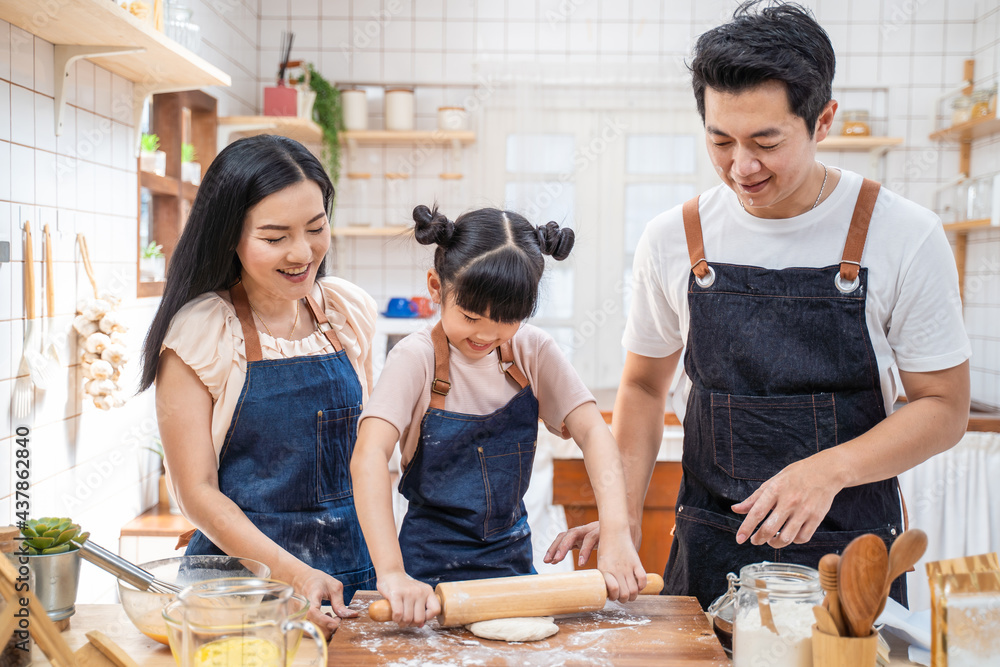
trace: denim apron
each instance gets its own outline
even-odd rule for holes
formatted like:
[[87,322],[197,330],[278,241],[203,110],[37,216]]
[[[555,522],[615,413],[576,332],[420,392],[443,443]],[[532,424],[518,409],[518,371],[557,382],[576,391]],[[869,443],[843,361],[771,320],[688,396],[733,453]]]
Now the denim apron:
[[[765,561],[795,563],[816,568],[822,555],[841,552],[852,539],[867,532],[877,534],[888,546],[902,530],[901,500],[895,478],[840,490],[810,542],[778,548],[736,543],[736,534],[744,518],[730,509],[789,464],[864,434],[886,417],[877,364],[865,319],[868,269],[859,265],[870,219],[880,185],[865,179],[855,207],[841,264],[827,267],[772,269],[710,262],[705,258],[697,197],[683,205],[684,226],[692,265],[688,293],[690,324],[684,368],[692,383],[684,421],[683,472],[677,503],[674,538],[665,573],[665,594],[695,595],[704,608],[727,589],[726,574],[750,563]],[[905,604],[904,577],[893,583],[891,596]]]
[[400,480],[399,490],[409,503],[398,538],[407,574],[433,586],[440,582],[533,574],[531,538],[523,499],[531,474],[538,428],[538,403],[524,375],[514,364],[510,340],[498,349],[500,368],[522,388],[505,406],[485,416],[445,411],[444,404],[451,387],[449,380],[449,344],[439,322],[432,331],[435,356],[435,376],[431,384],[431,403],[421,422],[417,448]]
[[[374,589],[375,573],[355,511],[349,465],[355,443],[358,418],[361,412],[362,392],[358,377],[321,307],[309,296],[306,300],[315,322],[336,351],[330,354],[263,361],[259,340],[244,287],[238,283],[230,291],[244,335],[247,360],[246,379],[220,455],[218,478],[220,491],[238,505],[258,529],[299,560],[338,579],[344,585],[344,600],[348,604],[356,591]],[[185,554],[189,555],[224,553],[200,531],[195,531]]]

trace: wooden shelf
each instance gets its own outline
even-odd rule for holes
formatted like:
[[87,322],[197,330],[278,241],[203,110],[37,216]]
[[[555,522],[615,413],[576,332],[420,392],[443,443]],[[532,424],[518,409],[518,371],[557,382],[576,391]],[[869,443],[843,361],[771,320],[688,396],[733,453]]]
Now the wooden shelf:
[[322,139],[322,130],[315,122],[307,118],[276,116],[232,116],[219,118],[219,145],[226,146],[234,136],[241,137],[263,134],[274,134],[291,138],[304,144],[319,144]]
[[983,137],[1000,132],[1000,119],[995,116],[978,118],[964,123],[941,129],[931,134],[930,139],[938,141],[950,141],[961,142]]
[[140,171],[140,186],[148,189],[154,193],[159,194],[177,196],[179,189],[178,179],[165,176],[160,176],[154,173],[145,171]]
[[332,235],[336,237],[378,237],[395,236],[412,233],[412,228],[400,226],[386,227],[335,227],[331,228]]
[[181,191],[183,198],[189,201],[193,202],[197,195],[199,186],[193,184],[188,182],[181,182]]
[[817,145],[819,150],[869,151],[882,149],[887,150],[892,147],[903,144],[903,137],[857,136],[835,136],[829,135]]
[[943,227],[946,232],[963,232],[978,228],[987,227],[991,225],[991,221],[988,217],[984,219],[966,220],[944,224]]
[[444,131],[440,130],[424,131],[402,131],[368,130],[365,131],[345,131],[340,134],[342,142],[357,145],[409,145],[418,144],[451,145],[457,142],[463,146],[474,143],[477,137],[473,131]]
[[99,66],[133,82],[133,103],[134,125],[138,134],[145,99],[154,93],[190,88],[232,85],[230,76],[119,7],[117,2],[105,0],[59,0],[54,10],[46,10],[47,5],[21,0],[0,0],[0,18],[55,45],[55,66],[56,134],[60,135],[62,114],[65,104],[64,85],[69,65],[79,58],[88,58]]

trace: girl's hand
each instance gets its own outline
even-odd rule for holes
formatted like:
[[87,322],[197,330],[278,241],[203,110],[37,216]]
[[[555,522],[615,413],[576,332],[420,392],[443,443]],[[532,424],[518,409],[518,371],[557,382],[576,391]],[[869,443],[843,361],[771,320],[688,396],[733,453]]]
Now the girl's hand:
[[[339,625],[340,618],[349,618],[358,616],[358,612],[349,608],[344,604],[343,593],[343,586],[338,580],[322,571],[309,567],[305,567],[291,577],[291,584],[294,590],[305,597],[310,605],[307,618],[323,631],[328,639]],[[329,600],[335,616],[330,615],[321,611],[322,600]]]
[[600,548],[598,552],[598,568],[605,577],[608,599],[626,602],[634,600],[640,591],[646,584],[646,574],[627,528],[612,532],[607,532],[602,536]]
[[431,586],[416,580],[412,578],[404,572],[392,572],[378,577],[377,586],[378,591],[389,601],[392,609],[392,620],[402,627],[411,626],[422,627],[426,621],[441,613],[440,603]]

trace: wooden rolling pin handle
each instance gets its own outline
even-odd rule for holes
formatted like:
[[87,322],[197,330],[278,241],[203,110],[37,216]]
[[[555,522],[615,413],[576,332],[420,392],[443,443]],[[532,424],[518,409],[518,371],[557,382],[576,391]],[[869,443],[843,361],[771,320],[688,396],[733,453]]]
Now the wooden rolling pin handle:
[[659,574],[651,573],[646,573],[647,581],[647,585],[638,593],[641,595],[658,595],[663,590],[664,584],[663,578]]
[[[369,605],[368,610],[369,617],[376,622],[387,622],[392,620],[393,611],[390,602],[384,598],[373,602]],[[443,604],[439,595],[439,604]]]

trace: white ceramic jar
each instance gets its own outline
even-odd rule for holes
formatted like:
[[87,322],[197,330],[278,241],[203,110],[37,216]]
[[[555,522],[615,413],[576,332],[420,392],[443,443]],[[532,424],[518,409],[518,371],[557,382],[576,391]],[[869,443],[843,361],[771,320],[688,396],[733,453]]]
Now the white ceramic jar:
[[393,131],[408,131],[414,129],[414,92],[409,89],[387,89],[385,93],[385,129]]
[[367,107],[366,94],[364,90],[354,89],[349,90],[345,90],[341,92],[341,99],[343,110],[343,117],[345,130],[351,131],[356,130],[366,130],[368,126],[367,117]]
[[464,107],[444,106],[438,108],[438,129],[444,131],[459,131],[467,129],[467,116]]

